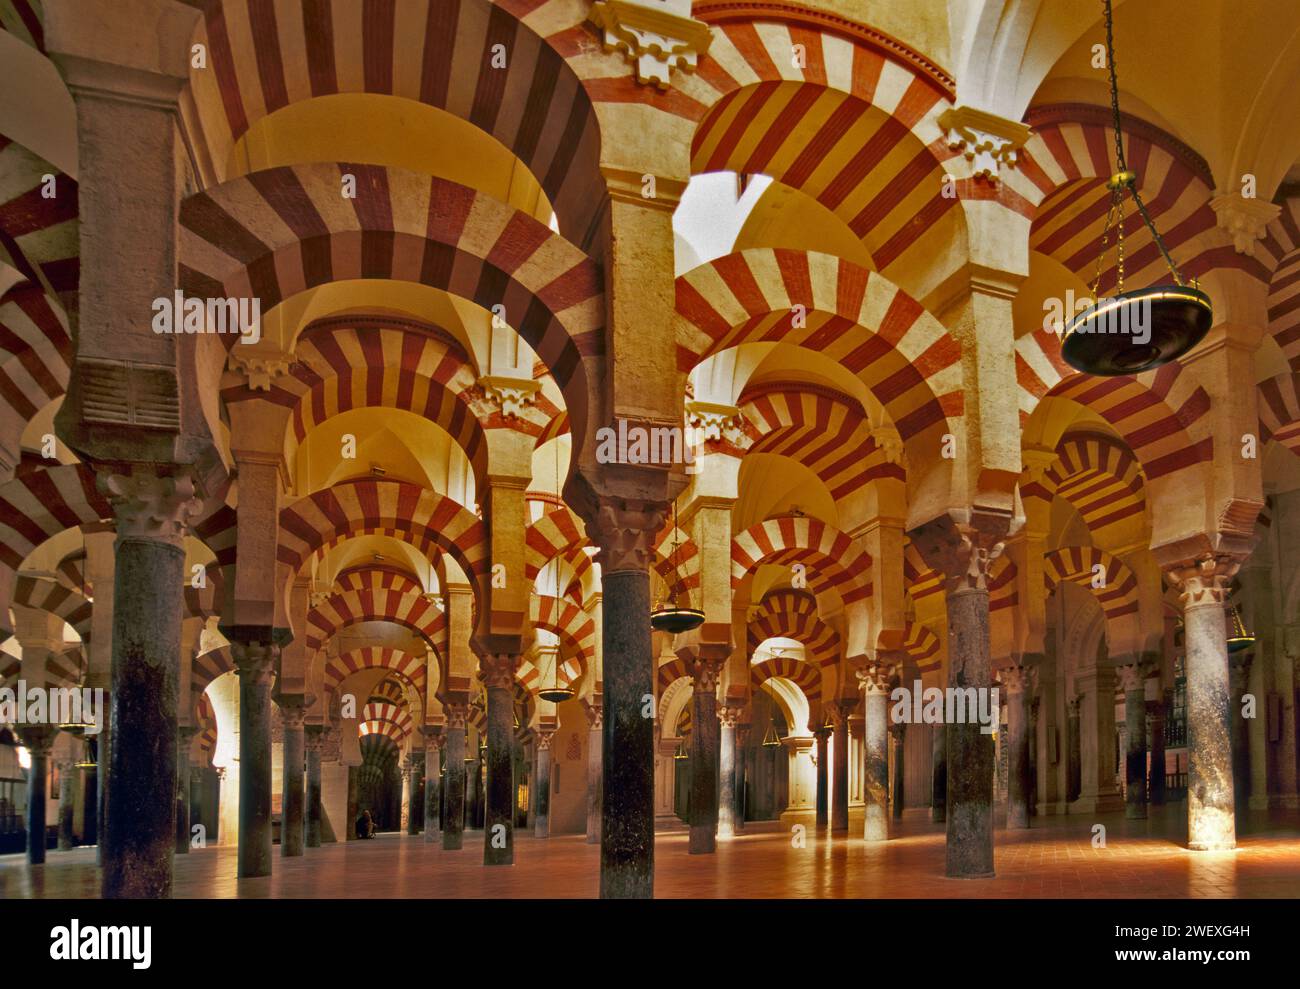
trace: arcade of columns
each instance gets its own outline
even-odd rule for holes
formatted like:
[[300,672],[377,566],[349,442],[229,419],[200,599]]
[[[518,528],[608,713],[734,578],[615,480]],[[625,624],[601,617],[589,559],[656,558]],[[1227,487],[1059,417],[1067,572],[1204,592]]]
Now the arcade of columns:
[[[1230,148],[1200,147],[1190,98],[1136,75],[1134,109],[1126,139],[1172,253],[1215,299],[1215,328],[1187,359],[1135,377],[1090,378],[1066,366],[1042,317],[1050,300],[1088,294],[1114,141],[1088,66],[1098,12],[1058,11],[1041,31],[1029,6],[980,0],[959,24],[939,2],[855,14],[853,3],[668,2],[671,14],[630,1],[138,0],[128,14],[108,0],[3,0],[0,53],[31,99],[0,106],[0,348],[0,586],[3,684],[101,686],[112,699],[95,778],[104,897],[169,896],[174,854],[189,852],[192,808],[210,825],[202,770],[221,765],[242,877],[270,874],[278,813],[281,856],[299,856],[351,824],[382,767],[401,760],[406,829],[462,850],[466,819],[481,827],[484,865],[513,863],[520,765],[527,754],[533,833],[546,837],[578,777],[577,829],[599,844],[602,896],[652,894],[655,828],[677,749],[689,752],[690,853],[705,854],[744,827],[744,754],[760,731],[756,699],[784,721],[793,789],[812,765],[815,822],[848,839],[851,805],[862,804],[862,839],[887,840],[908,779],[922,775],[933,821],[946,821],[948,876],[994,873],[995,741],[975,724],[904,728],[890,718],[894,686],[1001,687],[1009,828],[1028,828],[1032,814],[1095,813],[1164,800],[1164,727],[1179,670],[1186,684],[1188,846],[1231,849],[1237,809],[1297,806],[1296,664],[1300,651],[1300,568],[1284,553],[1300,523],[1300,193],[1287,179],[1295,138],[1249,121]],[[188,298],[259,300],[260,335],[154,332],[156,303]],[[46,761],[80,751],[65,733],[18,725],[32,758],[28,834],[44,833]],[[600,430],[623,423],[631,436],[688,427],[694,444],[670,458],[609,455]],[[1130,288],[1167,278],[1149,235],[1126,227]],[[651,633],[649,611],[669,598],[702,609],[705,623],[682,636]],[[1230,669],[1225,621],[1233,604],[1259,639]],[[1149,15],[1119,7],[1117,29],[1134,49]],[[76,771],[67,767],[59,821],[70,845]],[[1117,704],[1124,710],[1123,795],[1112,756]],[[671,60],[641,42],[647,29],[675,41]],[[1294,72],[1282,52],[1240,55]]]

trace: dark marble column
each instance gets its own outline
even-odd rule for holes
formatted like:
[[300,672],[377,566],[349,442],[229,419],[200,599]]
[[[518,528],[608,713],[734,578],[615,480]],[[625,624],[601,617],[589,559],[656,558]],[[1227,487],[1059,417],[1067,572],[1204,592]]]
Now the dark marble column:
[[285,694],[276,698],[281,711],[282,735],[282,801],[280,849],[282,857],[298,857],[304,854],[305,832],[305,802],[304,779],[305,751],[304,724],[305,715],[304,694]]
[[865,761],[864,796],[864,840],[869,841],[883,841],[887,839],[889,823],[888,812],[888,668],[885,664],[873,662],[866,670],[859,671],[858,677],[863,689]]
[[21,742],[28,751],[31,763],[28,772],[25,819],[27,860],[29,864],[43,864],[46,859],[47,824],[46,820],[47,788],[50,755],[57,733],[53,727],[46,725],[33,725],[21,727]]
[[71,850],[75,845],[74,823],[75,807],[75,798],[79,774],[74,760],[62,761],[59,767],[59,799],[57,844],[58,850]]
[[547,839],[550,835],[550,815],[551,773],[553,730],[538,730],[535,735],[536,745],[534,764],[535,781],[534,785],[535,799],[534,837]]
[[732,838],[736,832],[737,802],[737,770],[736,727],[743,710],[735,706],[723,706],[718,709],[720,726],[719,745],[719,781],[717,837]]
[[816,745],[815,827],[819,830],[826,830],[829,826],[829,786],[828,757],[830,729],[824,726],[814,732]]
[[1140,664],[1130,664],[1119,667],[1118,672],[1125,698],[1126,751],[1125,756],[1125,811],[1127,819],[1145,819],[1147,815],[1147,798],[1146,775],[1147,763],[1145,687],[1146,669]]
[[405,813],[406,825],[405,830],[408,835],[418,835],[418,814],[417,809],[419,793],[419,771],[414,758],[414,754],[409,754],[403,774],[403,806]]
[[487,697],[487,737],[484,836],[484,865],[513,865],[514,800],[513,765],[514,731],[514,710],[513,685],[519,659],[517,655],[503,653],[483,656],[480,661]]
[[467,706],[462,704],[445,704],[444,709],[447,719],[444,760],[446,769],[443,781],[443,849],[448,850],[462,849],[465,811],[465,762]]
[[1017,665],[1002,669],[999,673],[1007,707],[1006,743],[1008,747],[1008,798],[1006,827],[1010,830],[1029,828],[1029,795],[1031,783],[1029,773],[1029,707],[1032,671],[1028,666]]
[[204,844],[211,837],[207,834],[210,812],[204,807],[204,771],[201,767],[191,765],[189,769],[189,784],[188,799],[190,811],[190,827],[191,833],[195,825],[200,825],[205,829],[201,833],[204,837]]
[[896,820],[901,818],[905,803],[905,750],[906,724],[895,724],[890,726],[890,732],[893,742],[893,755],[894,773],[892,791],[892,815]]
[[932,789],[931,812],[931,822],[944,822],[946,817],[947,777],[946,744],[946,726],[941,724],[932,727],[931,739],[932,743],[931,754]]
[[752,728],[751,724],[740,721],[736,727],[736,807],[734,825],[736,834],[741,834],[745,831],[746,799],[746,783],[750,762],[747,744]]
[[441,842],[441,774],[440,761],[443,742],[441,726],[425,726],[422,730],[425,742],[425,788],[424,837],[426,843]]
[[1225,606],[1230,583],[1240,561],[1228,556],[1209,556],[1192,564],[1176,567],[1168,572],[1180,589],[1184,611],[1185,661],[1188,746],[1188,848],[1195,850],[1227,850],[1235,847],[1235,817],[1231,733],[1230,689]]
[[1147,704],[1148,722],[1148,735],[1151,754],[1148,789],[1150,803],[1159,806],[1164,804],[1166,799],[1166,750],[1165,745],[1166,713],[1171,705],[1172,692],[1168,692]]
[[1067,759],[1067,801],[1072,802],[1080,798],[1082,783],[1082,766],[1080,714],[1082,695],[1076,695],[1067,701],[1067,723],[1066,727]]
[[237,874],[241,879],[271,875],[272,869],[272,750],[271,697],[278,647],[270,643],[268,635],[263,639],[232,640],[231,644],[240,683],[239,736],[240,754]]
[[652,898],[654,872],[654,712],[645,699],[655,697],[655,667],[649,618],[651,607],[648,569],[653,553],[653,540],[665,521],[666,509],[660,504],[609,500],[602,503],[587,524],[587,532],[601,548],[597,558],[602,566],[603,719],[604,727],[602,762],[604,777],[601,853],[601,897],[606,898]]
[[602,699],[598,696],[589,700],[585,710],[589,724],[589,734],[588,738],[586,844],[599,843],[601,834],[602,790],[602,752],[603,746]]
[[692,728],[689,743],[691,782],[689,845],[689,854],[710,854],[716,851],[717,810],[718,806],[718,741],[716,692],[725,657],[702,653],[712,647],[701,646],[692,661],[693,684],[692,695]]
[[[1250,664],[1254,653],[1247,651],[1229,655],[1231,696],[1230,705],[1231,740],[1235,802],[1235,814],[1248,814],[1251,787],[1250,746],[1249,733],[1250,721],[1243,716],[1243,697],[1248,691]],[[1265,716],[1263,712],[1259,711],[1260,716]]]
[[177,736],[177,765],[175,801],[176,807],[175,854],[188,854],[191,846],[191,811],[190,788],[190,751],[192,740],[198,729],[191,726],[185,726],[178,729]]
[[831,747],[833,767],[831,785],[830,825],[832,833],[847,832],[849,825],[849,777],[850,745],[848,721],[852,704],[841,701],[829,705],[832,735]]
[[347,769],[347,807],[346,840],[351,841],[357,840],[356,822],[360,815],[360,809],[359,805],[360,793],[359,766],[349,765]]
[[128,474],[100,475],[99,482],[114,504],[117,534],[114,555],[111,742],[105,832],[107,840],[102,877],[102,898],[170,898],[175,837],[176,743],[182,602],[187,522],[201,507],[189,476],[160,476],[144,469]]
[[[308,848],[317,848],[321,846],[322,825],[322,752],[324,741],[325,726],[321,724],[312,724],[304,727],[304,742],[306,761],[306,785],[304,819],[304,845]],[[349,822],[349,827],[355,828],[354,822]]]

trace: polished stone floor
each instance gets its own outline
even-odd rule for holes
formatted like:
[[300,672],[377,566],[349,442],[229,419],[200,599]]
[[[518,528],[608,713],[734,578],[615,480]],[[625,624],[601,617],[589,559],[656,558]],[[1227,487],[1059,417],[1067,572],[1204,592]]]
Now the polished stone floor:
[[[980,897],[1129,898],[1300,897],[1300,814],[1253,814],[1239,825],[1239,849],[1224,853],[1192,853],[1179,845],[1185,834],[1185,809],[1175,806],[1156,811],[1149,821],[1129,822],[1121,814],[1037,819],[1029,831],[995,832],[997,877],[985,881],[945,879],[943,826],[930,824],[923,811],[907,813],[888,842],[868,845],[858,837],[829,838],[808,827],[801,843],[789,824],[750,824],[745,835],[720,844],[715,856],[689,856],[685,829],[663,830],[656,840],[656,895],[669,898],[797,897],[936,898]],[[330,844],[297,859],[275,859],[272,877],[236,880],[236,849],[230,845],[194,852],[176,859],[175,894],[179,898],[595,897],[598,892],[599,849],[576,835],[541,840],[518,835],[514,867],[482,867],[482,832],[468,832],[462,852],[445,852],[420,838],[386,834],[373,841]],[[93,848],[51,853],[45,866],[28,867],[20,854],[0,857],[0,898],[44,897],[59,898],[98,897],[99,883]],[[1093,848],[1093,825],[1106,827],[1106,848]],[[855,814],[851,835],[861,835],[861,823]]]

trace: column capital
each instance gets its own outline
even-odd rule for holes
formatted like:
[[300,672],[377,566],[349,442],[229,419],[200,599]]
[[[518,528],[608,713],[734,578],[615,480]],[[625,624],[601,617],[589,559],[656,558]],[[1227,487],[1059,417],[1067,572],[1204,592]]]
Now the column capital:
[[1124,692],[1139,691],[1144,689],[1145,680],[1149,672],[1145,663],[1140,661],[1126,664],[1115,667],[1117,674]]
[[949,149],[960,151],[971,167],[971,174],[998,183],[1000,167],[1015,168],[1019,150],[1030,136],[1030,128],[1023,123],[998,116],[968,105],[958,105],[944,111],[938,118],[938,124],[945,131]]
[[231,640],[231,650],[235,663],[235,672],[240,679],[256,683],[269,683],[273,678],[280,651],[280,647],[272,642]]
[[482,677],[487,688],[492,689],[511,689],[520,660],[519,655],[508,653],[482,654],[479,664]]
[[605,574],[630,571],[647,572],[653,558],[654,542],[667,517],[668,507],[662,502],[634,501],[617,498],[601,498],[587,532],[600,549],[596,558]]
[[181,548],[191,519],[201,511],[202,503],[194,477],[183,472],[172,475],[159,473],[154,468],[137,466],[123,473],[108,471],[97,474],[96,484],[113,506],[118,538],[160,542]]
[[57,730],[51,725],[39,725],[24,725],[18,728],[18,733],[24,746],[33,756],[48,757],[57,737]]
[[1026,665],[1017,664],[1001,668],[996,671],[997,678],[1008,693],[1014,695],[1024,694],[1028,690],[1032,689],[1034,673],[1033,668]]
[[694,682],[693,689],[707,693],[714,693],[718,686],[721,674],[725,666],[726,658],[707,654],[701,647],[691,661],[691,669]]
[[599,730],[603,724],[603,706],[599,701],[588,703],[584,708],[590,730]]
[[[305,725],[304,730],[305,751],[319,753],[323,751],[325,740],[325,729],[323,725],[317,725]],[[286,718],[286,726],[288,726],[288,722]]]
[[883,663],[873,662],[865,668],[857,671],[856,676],[864,692],[868,695],[883,695],[888,693],[889,667]]
[[717,715],[722,727],[727,728],[736,728],[744,712],[744,708],[740,706],[730,705],[720,705],[717,709]]
[[993,565],[1002,554],[1009,536],[1014,535],[1014,521],[1009,514],[973,509],[968,511],[945,514],[910,531],[907,535],[928,566],[944,578],[946,592],[951,594],[963,590],[987,590],[989,575]]
[[535,740],[538,750],[550,750],[553,738],[555,734],[555,729],[540,729],[534,729]]
[[1243,559],[1241,555],[1222,553],[1208,553],[1194,559],[1178,561],[1164,567],[1165,574],[1179,592],[1184,609],[1194,606],[1213,604],[1223,606],[1227,603],[1231,582]]
[[1067,698],[1067,717],[1079,717],[1081,703],[1083,698],[1083,694],[1075,694],[1074,696]]
[[447,730],[465,730],[468,716],[468,704],[460,703],[444,704],[444,710],[447,720]]

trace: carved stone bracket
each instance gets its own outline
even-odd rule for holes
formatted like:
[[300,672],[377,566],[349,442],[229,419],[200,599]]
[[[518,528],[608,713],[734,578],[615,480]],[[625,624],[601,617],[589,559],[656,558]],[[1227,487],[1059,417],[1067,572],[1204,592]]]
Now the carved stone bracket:
[[958,106],[946,110],[938,119],[939,126],[946,131],[948,146],[954,150],[959,150],[972,166],[973,175],[994,182],[999,181],[1001,167],[1014,168],[1018,158],[1018,152],[1030,135],[1030,128],[1021,122],[1005,119],[969,106]]
[[288,374],[295,361],[292,354],[276,351],[258,351],[248,347],[238,346],[230,350],[227,360],[227,370],[244,377],[246,386],[253,391],[270,391],[276,379]]
[[670,72],[673,68],[692,73],[710,45],[712,36],[709,26],[690,17],[691,0],[661,0],[656,4],[640,0],[595,0],[589,16],[592,23],[603,30],[603,46],[608,51],[620,50],[634,66],[637,81],[642,84],[653,84],[662,90],[668,88]]
[[1237,253],[1254,256],[1257,242],[1264,237],[1267,225],[1280,215],[1281,207],[1277,204],[1254,198],[1246,198],[1236,192],[1217,195],[1211,199],[1210,204],[1217,217],[1218,226],[1229,234]]
[[494,375],[485,375],[479,379],[478,383],[487,399],[491,402],[504,418],[519,418],[522,414],[524,407],[533,404],[541,389],[541,382],[533,379]]
[[738,445],[743,444],[744,436],[740,427],[741,421],[740,410],[734,406],[691,400],[686,402],[686,419],[688,426],[697,431],[697,439],[701,441],[723,441]]

